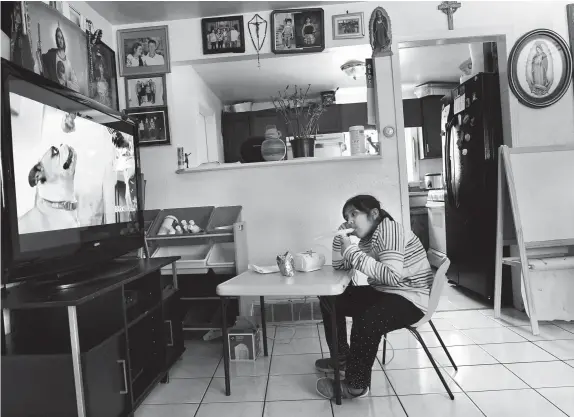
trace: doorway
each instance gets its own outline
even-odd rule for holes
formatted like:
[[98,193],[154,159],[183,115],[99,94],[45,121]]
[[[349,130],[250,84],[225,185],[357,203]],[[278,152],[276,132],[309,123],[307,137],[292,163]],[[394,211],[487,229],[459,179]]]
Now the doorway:
[[[511,145],[509,94],[505,68],[500,69],[498,62],[506,63],[506,40],[504,35],[422,39],[398,43],[399,59],[401,71],[400,86],[395,85],[395,91],[401,91],[404,124],[397,129],[398,138],[404,141],[405,152],[398,163],[404,165],[402,183],[408,183],[411,229],[421,240],[428,251],[431,264],[436,267],[446,255],[452,261],[448,276],[450,284],[443,295],[439,310],[461,310],[487,307],[492,303],[494,284],[494,261],[495,257],[497,150],[501,144]],[[483,184],[485,188],[481,191],[477,185],[484,174],[491,178]],[[492,135],[481,133],[482,127],[495,133],[495,141],[491,143]],[[504,290],[506,302],[511,298],[511,286]],[[486,202],[475,197],[484,190]],[[490,114],[493,106],[499,110]],[[477,212],[483,216],[477,221]],[[485,86],[495,86],[481,90]]]

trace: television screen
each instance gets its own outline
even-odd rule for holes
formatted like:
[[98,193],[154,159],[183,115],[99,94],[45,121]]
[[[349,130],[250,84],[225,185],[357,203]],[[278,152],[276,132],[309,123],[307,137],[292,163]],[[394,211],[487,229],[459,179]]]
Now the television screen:
[[20,235],[65,229],[103,225],[136,220],[137,198],[134,180],[135,171],[134,144],[132,136],[94,122],[15,94],[10,93],[10,103],[18,102],[20,111],[11,115],[18,228]]
[[8,244],[10,255],[6,257],[9,281],[76,268],[84,264],[104,262],[143,246],[143,223],[138,145],[134,123],[123,118],[121,114],[35,75],[14,67],[3,60],[2,131],[3,199],[2,226],[3,244]]

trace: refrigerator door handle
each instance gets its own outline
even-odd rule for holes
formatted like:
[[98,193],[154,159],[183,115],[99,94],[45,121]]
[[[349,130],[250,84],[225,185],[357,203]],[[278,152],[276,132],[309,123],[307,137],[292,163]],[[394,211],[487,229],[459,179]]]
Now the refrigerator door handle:
[[451,172],[451,158],[450,154],[451,140],[451,129],[453,125],[453,120],[447,123],[445,129],[446,129],[445,148],[445,160],[446,192],[448,200],[451,205],[454,205],[454,199],[453,201],[451,182],[452,177]]

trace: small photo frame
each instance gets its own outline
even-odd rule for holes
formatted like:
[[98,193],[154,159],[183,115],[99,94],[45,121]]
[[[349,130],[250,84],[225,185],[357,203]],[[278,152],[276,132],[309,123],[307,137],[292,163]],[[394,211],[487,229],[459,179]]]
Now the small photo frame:
[[86,27],[85,22],[86,24],[85,19],[80,12],[78,12],[70,3],[69,6],[69,17],[71,21],[83,30],[85,30]]
[[117,73],[116,68],[115,52],[103,42],[94,44],[91,49],[92,57],[91,61],[92,69],[89,73],[89,90],[91,98],[112,109],[119,110],[118,89]]
[[243,16],[224,16],[222,17],[202,19],[201,26],[201,34],[203,41],[203,53],[206,55],[210,54],[233,53],[245,53],[245,36]]
[[120,76],[148,75],[170,73],[170,62],[169,41],[168,26],[160,26],[117,30],[118,46],[118,52],[120,72]]
[[325,35],[324,12],[322,8],[311,8],[309,9],[299,9],[279,10],[271,12],[271,40],[272,52],[276,54],[286,54],[301,53],[320,52],[324,50],[325,46]]
[[160,106],[156,107],[150,107],[126,110],[126,113],[134,120],[137,129],[140,146],[169,145],[170,141],[169,126],[168,111],[166,106]]
[[165,75],[151,75],[153,76],[141,77],[126,77],[125,80],[126,104],[126,108],[133,109],[138,108],[138,109],[157,106],[166,106],[166,79]]
[[52,8],[56,10],[60,13],[63,14],[63,12],[64,6],[63,1],[48,1],[48,5]]
[[569,48],[565,40],[555,32],[547,29],[539,29],[528,32],[515,43],[510,53],[508,61],[508,73],[510,88],[519,101],[526,106],[533,108],[542,108],[550,106],[560,100],[568,89],[572,78],[573,59]]
[[364,12],[359,12],[357,13],[350,13],[332,16],[333,38],[334,40],[343,39],[351,39],[362,38],[365,36],[364,23]]

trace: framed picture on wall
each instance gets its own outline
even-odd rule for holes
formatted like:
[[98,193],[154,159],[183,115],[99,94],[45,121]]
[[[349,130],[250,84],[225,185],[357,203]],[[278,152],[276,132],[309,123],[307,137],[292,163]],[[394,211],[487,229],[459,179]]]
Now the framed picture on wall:
[[126,104],[126,108],[139,108],[157,106],[166,106],[166,79],[165,75],[153,75],[155,76],[143,77],[126,77],[125,80]]
[[99,102],[115,110],[119,110],[118,92],[115,52],[110,47],[103,43],[98,43],[92,46],[92,55],[90,63],[91,69],[89,72],[89,85],[90,97]]
[[120,76],[144,75],[164,73],[170,73],[170,60],[169,45],[168,26],[160,26],[119,30],[117,31],[118,45],[118,52],[120,71]]
[[88,56],[86,34],[76,24],[62,15],[58,10],[40,1],[36,2],[2,2],[12,6],[11,15],[11,29],[9,35],[11,39],[10,59],[18,65],[89,97],[88,76]]
[[141,146],[163,145],[170,145],[169,123],[167,106],[158,106],[156,107],[150,107],[126,110],[126,113],[135,121],[138,132],[139,142]]
[[272,52],[276,54],[285,54],[315,52],[320,52],[324,50],[325,46],[325,36],[324,13],[323,9],[319,8],[313,8],[309,9],[299,9],[279,10],[271,12],[271,40]]
[[71,21],[83,30],[87,29],[86,28],[86,22],[84,17],[70,4],[69,5],[69,16]]
[[356,13],[350,13],[338,15],[334,15],[332,18],[333,34],[333,39],[350,39],[361,38],[365,36],[364,25],[364,13],[360,12]]
[[555,32],[547,29],[537,29],[527,33],[517,40],[509,55],[508,66],[509,85],[513,93],[522,104],[532,108],[542,108],[552,105],[561,99],[568,89],[572,79],[573,58],[568,46],[562,37]]
[[201,26],[201,34],[203,41],[203,54],[237,53],[245,53],[245,37],[243,16],[238,16],[229,16],[213,18],[208,18],[202,19]]
[[567,15],[567,20],[569,36],[569,41],[571,54],[574,61],[574,3],[566,5]]

